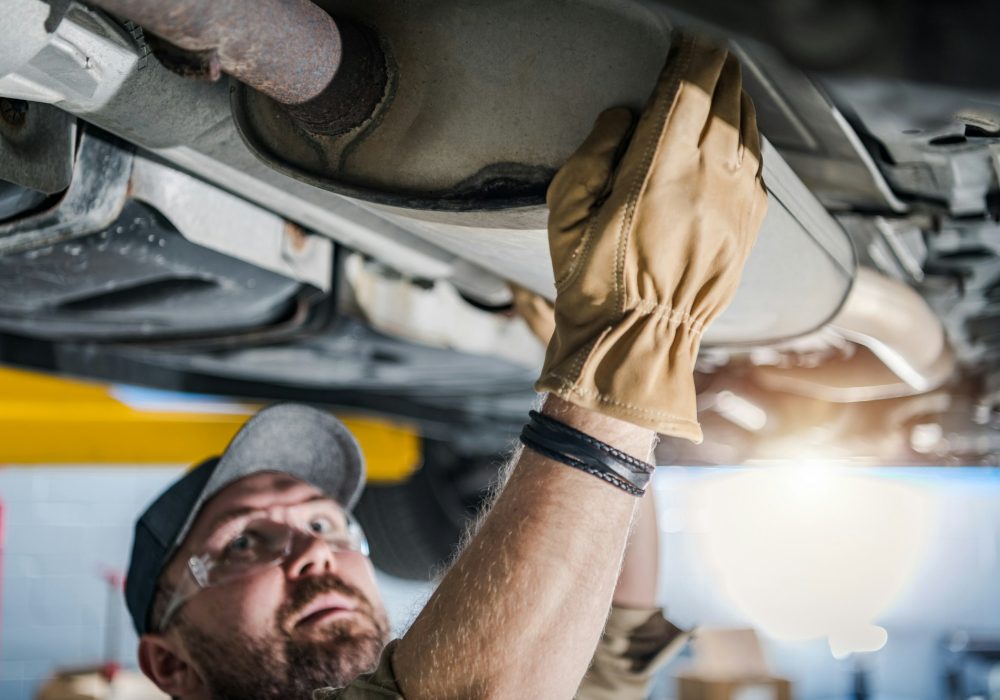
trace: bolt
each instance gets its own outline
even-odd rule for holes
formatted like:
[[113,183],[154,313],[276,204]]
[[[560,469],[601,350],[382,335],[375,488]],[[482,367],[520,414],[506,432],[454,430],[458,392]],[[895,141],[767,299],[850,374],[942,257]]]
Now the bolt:
[[28,103],[22,100],[3,98],[0,101],[0,117],[3,121],[12,126],[17,127],[23,126],[26,120],[26,115],[28,111]]

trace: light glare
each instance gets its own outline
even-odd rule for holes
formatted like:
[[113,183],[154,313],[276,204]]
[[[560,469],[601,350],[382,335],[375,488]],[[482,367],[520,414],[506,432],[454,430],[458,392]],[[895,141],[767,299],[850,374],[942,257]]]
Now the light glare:
[[781,640],[794,641],[826,638],[835,656],[880,649],[887,640],[886,631],[872,623],[891,606],[911,579],[926,549],[931,525],[931,502],[926,496],[913,488],[884,479],[863,476],[820,462],[807,462],[797,466],[760,469],[712,480],[698,487],[693,494],[695,512],[700,514],[699,550],[731,602],[763,632]]

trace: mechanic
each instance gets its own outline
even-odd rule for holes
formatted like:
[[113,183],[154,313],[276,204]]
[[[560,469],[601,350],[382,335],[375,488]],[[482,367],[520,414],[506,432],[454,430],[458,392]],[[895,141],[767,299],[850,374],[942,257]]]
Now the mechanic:
[[557,174],[548,190],[550,247],[556,283],[555,326],[537,388],[548,393],[539,412],[533,412],[495,502],[403,638],[387,643],[388,627],[360,531],[349,513],[364,480],[358,444],[333,416],[290,403],[266,409],[248,422],[223,454],[185,475],[154,502],[137,523],[126,589],[127,604],[140,637],[139,665],[160,688],[176,698],[290,698],[318,689],[317,700],[376,698],[434,699],[507,698],[642,698],[649,675],[680,636],[635,588],[638,553],[621,569],[630,529],[637,517],[653,468],[648,462],[657,433],[699,441],[693,372],[702,331],[729,303],[767,206],[753,106],[742,91],[739,64],[725,49],[692,35],[676,34],[664,70],[638,122],[622,107],[601,114],[591,134]]

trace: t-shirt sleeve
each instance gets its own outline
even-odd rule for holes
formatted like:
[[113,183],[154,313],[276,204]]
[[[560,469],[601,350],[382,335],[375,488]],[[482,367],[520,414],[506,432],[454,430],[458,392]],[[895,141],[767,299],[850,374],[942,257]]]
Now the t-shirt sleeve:
[[[689,636],[664,618],[662,608],[638,609],[613,608],[590,667],[578,691],[577,700],[643,700],[647,697],[650,684],[655,673],[681,651]],[[393,640],[384,650],[375,671],[360,675],[344,688],[325,688],[314,691],[312,700],[405,700],[394,676],[391,660],[399,640]]]
[[394,640],[388,644],[383,651],[378,665],[374,671],[359,676],[344,688],[322,688],[313,692],[313,700],[405,700],[396,682],[392,668],[392,657],[399,640]]
[[613,607],[591,664],[576,696],[577,700],[643,700],[647,697],[655,673],[680,653],[691,634],[678,628],[665,618],[661,608],[630,609]]

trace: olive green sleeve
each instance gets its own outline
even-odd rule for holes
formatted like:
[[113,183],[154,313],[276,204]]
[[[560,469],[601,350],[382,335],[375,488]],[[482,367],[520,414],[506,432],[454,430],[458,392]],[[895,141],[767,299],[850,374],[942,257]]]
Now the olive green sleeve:
[[[664,619],[661,608],[631,609],[613,608],[591,664],[577,694],[577,700],[643,700],[647,697],[650,684],[655,673],[680,652],[690,635]],[[313,692],[313,700],[405,700],[396,682],[392,668],[392,658],[398,639],[387,645],[375,670],[360,676],[343,689],[323,688]]]
[[682,650],[690,635],[668,621],[660,608],[627,609],[613,607],[592,662],[576,696],[577,700],[646,700],[654,674]]
[[382,654],[378,665],[374,671],[362,675],[352,681],[348,686],[339,689],[331,688],[323,688],[313,692],[313,700],[405,700],[396,682],[392,668],[392,657],[396,646],[399,640],[394,640],[387,645]]

